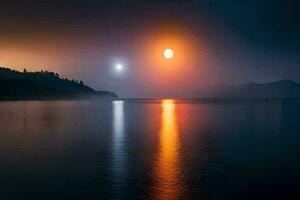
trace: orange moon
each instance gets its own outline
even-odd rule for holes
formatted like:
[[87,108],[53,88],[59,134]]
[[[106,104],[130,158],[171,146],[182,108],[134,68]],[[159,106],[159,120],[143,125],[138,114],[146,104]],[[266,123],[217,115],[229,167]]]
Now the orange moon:
[[164,50],[163,54],[166,59],[168,59],[168,60],[173,58],[174,56],[174,51],[172,49],[168,48]]

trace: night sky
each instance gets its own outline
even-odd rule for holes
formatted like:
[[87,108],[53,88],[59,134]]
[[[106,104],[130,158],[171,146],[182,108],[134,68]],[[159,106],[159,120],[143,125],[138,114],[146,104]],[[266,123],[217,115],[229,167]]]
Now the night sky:
[[[20,70],[48,70],[57,72],[65,77],[83,80],[87,84],[96,89],[113,91],[124,97],[193,96],[200,90],[215,85],[246,83],[250,81],[265,82],[288,79],[300,82],[300,1],[294,0],[156,0],[110,0],[105,2],[96,0],[79,0],[29,1],[3,0],[0,4],[0,65]],[[168,62],[160,58],[161,49],[172,47],[175,52],[175,60]],[[114,66],[118,63],[124,64],[124,70],[121,74],[114,71]]]

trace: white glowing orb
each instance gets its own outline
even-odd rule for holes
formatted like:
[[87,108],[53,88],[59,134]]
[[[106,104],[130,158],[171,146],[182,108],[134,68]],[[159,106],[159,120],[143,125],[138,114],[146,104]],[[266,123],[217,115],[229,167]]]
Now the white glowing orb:
[[174,51],[172,49],[168,48],[169,49],[165,49],[164,52],[164,57],[167,59],[172,59],[174,56]]
[[120,72],[124,70],[124,66],[122,64],[119,64],[115,65],[115,70],[118,72]]

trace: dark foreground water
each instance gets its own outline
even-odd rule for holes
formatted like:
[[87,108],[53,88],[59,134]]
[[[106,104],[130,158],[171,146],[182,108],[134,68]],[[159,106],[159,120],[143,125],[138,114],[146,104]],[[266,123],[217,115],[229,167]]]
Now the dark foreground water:
[[300,187],[300,104],[298,100],[284,100],[250,101],[195,101],[158,100],[154,101],[118,101],[108,102],[86,101],[46,101],[0,102],[0,199],[142,199],[197,199],[201,200],[218,199],[272,199],[281,197],[283,199],[299,199]]

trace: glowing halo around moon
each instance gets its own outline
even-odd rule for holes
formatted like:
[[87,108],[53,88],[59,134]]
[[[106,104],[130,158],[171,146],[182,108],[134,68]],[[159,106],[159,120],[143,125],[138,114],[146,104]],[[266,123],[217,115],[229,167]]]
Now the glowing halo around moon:
[[170,48],[168,48],[164,50],[163,54],[165,58],[166,59],[170,60],[171,59],[174,57],[174,51]]

